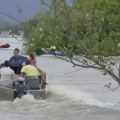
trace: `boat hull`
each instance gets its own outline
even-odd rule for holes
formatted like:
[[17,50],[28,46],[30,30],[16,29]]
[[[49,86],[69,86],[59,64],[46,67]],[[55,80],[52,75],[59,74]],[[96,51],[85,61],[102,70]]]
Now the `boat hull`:
[[[0,87],[0,101],[13,101],[16,97],[16,90],[14,89],[9,88],[1,86]],[[41,89],[39,90],[26,90],[26,95],[28,93],[34,96],[34,98],[39,100],[42,99],[46,99],[46,90],[45,89]]]
[[0,101],[6,100],[13,101],[15,99],[14,96],[15,90],[5,87],[0,86]]

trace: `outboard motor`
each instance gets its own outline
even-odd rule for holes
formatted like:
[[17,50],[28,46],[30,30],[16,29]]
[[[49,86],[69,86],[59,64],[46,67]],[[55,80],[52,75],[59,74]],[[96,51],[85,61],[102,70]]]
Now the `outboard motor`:
[[19,77],[16,84],[16,97],[21,98],[25,93],[26,95],[25,88],[26,90],[25,83],[25,78],[23,77]]

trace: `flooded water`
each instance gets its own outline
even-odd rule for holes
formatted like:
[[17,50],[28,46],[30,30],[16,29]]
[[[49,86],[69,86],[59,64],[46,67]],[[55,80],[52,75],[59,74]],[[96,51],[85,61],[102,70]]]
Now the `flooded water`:
[[[92,69],[86,69],[74,67],[69,63],[59,59],[53,56],[45,55],[43,56],[38,56],[37,59],[38,64],[39,68],[40,68],[47,72],[47,79],[48,83],[47,90],[47,99],[45,100],[35,100],[32,95],[27,95],[25,96],[21,99],[17,99],[12,102],[8,101],[1,101],[0,104],[0,120],[27,120],[25,119],[32,120],[119,120],[120,116],[120,89],[113,89],[117,87],[116,81],[115,83],[109,76],[105,76],[100,72],[96,70]],[[0,52],[0,63],[4,60],[9,58],[12,54],[12,49],[1,49]],[[111,87],[109,88],[104,87],[107,83],[111,83]],[[16,46],[15,43],[10,43],[13,45],[13,49]]]

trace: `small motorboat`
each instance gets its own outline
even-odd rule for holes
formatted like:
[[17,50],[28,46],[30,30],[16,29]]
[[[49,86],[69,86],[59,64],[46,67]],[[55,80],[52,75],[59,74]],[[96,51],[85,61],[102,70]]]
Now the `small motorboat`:
[[10,46],[11,45],[7,43],[5,44],[0,44],[0,48],[9,48]]
[[44,54],[48,54],[53,55],[59,57],[66,56],[66,54],[64,52],[55,50],[51,50],[48,48],[41,48],[41,49],[43,53]]
[[39,100],[42,99],[46,99],[46,87],[41,87],[41,84],[39,84],[39,79],[32,79],[26,82],[26,83],[22,80],[24,79],[20,80],[21,79],[17,80],[16,84],[11,87],[0,86],[0,101],[6,100],[8,101],[12,101],[17,98],[23,98],[21,97],[27,94],[29,94],[33,95],[34,98]]

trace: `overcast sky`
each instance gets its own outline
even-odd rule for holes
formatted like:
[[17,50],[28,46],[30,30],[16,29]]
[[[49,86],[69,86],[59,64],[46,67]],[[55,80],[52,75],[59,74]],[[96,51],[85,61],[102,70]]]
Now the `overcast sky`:
[[[0,21],[3,20],[1,21],[5,21],[16,22],[13,20],[9,18],[11,17],[6,17],[5,15],[1,14],[2,13],[6,14],[18,20],[19,21],[23,21],[28,20],[34,16],[38,11],[43,11],[48,9],[49,8],[43,5],[41,5],[40,0],[0,0]],[[46,0],[44,1],[48,4],[50,4],[52,0]],[[71,3],[74,0],[66,0],[66,1]],[[23,10],[22,11],[22,12],[19,11]]]
[[[47,9],[46,7],[40,4],[40,0],[0,0],[0,12],[2,12],[8,15],[14,17],[12,18],[16,18],[16,19],[21,21],[22,20],[27,20],[33,17],[38,11],[42,11]],[[7,21],[10,20],[8,21],[12,21],[11,19],[1,14],[0,15],[0,19]],[[47,1],[48,4],[50,4],[50,1],[52,0],[44,0]],[[21,16],[19,13],[20,9],[22,9]]]

